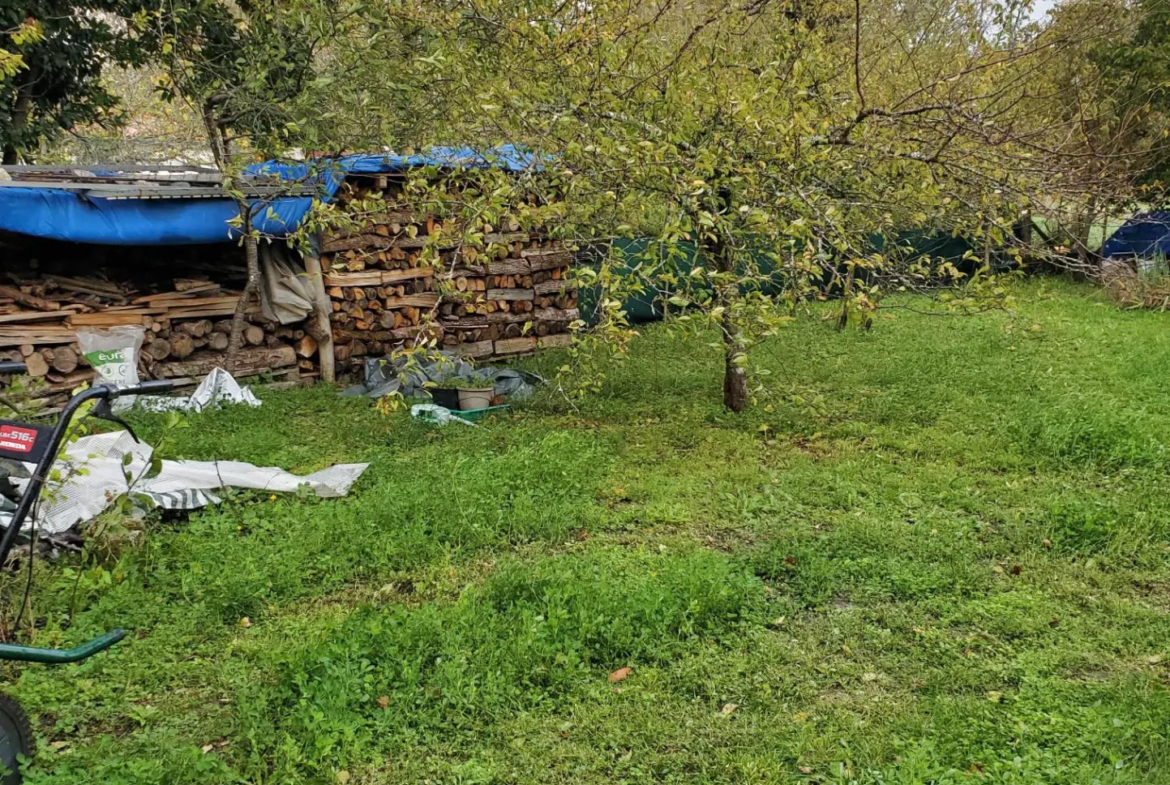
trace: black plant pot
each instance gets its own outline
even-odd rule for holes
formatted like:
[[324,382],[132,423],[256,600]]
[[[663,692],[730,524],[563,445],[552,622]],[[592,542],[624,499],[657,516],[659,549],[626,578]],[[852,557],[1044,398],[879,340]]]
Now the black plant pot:
[[459,391],[456,389],[435,388],[430,391],[434,403],[447,409],[453,411],[460,411]]

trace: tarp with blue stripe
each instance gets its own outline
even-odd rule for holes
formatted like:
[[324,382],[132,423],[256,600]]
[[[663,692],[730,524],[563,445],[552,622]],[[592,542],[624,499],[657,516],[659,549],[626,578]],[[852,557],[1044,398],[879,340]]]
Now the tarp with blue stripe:
[[[105,199],[64,189],[0,187],[0,230],[50,239],[82,243],[117,245],[182,245],[227,242],[237,239],[230,223],[240,214],[234,201],[228,198],[206,199]],[[509,145],[481,153],[469,148],[435,148],[428,153],[406,156],[383,154],[364,154],[307,163],[266,162],[248,167],[247,175],[277,175],[281,180],[318,186],[321,201],[333,200],[346,174],[390,174],[421,167],[460,168],[498,167],[512,171],[541,168],[535,155]],[[253,203],[254,225],[263,234],[279,238],[294,232],[313,206],[313,196],[280,197],[267,204]]]

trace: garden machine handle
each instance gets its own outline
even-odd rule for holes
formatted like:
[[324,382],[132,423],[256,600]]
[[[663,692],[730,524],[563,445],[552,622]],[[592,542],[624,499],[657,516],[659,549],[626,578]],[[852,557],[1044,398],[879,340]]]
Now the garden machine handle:
[[127,633],[121,629],[116,629],[73,649],[59,649],[41,648],[7,644],[0,644],[0,660],[28,662],[47,664],[63,664],[79,662],[108,649],[123,639]]
[[120,389],[106,385],[100,385],[82,391],[73,397],[64,408],[49,438],[49,444],[38,463],[10,521],[0,540],[0,565],[5,563],[18,535],[40,494],[42,488],[50,473],[65,438],[70,423],[81,407],[90,401],[99,400],[108,401],[122,396],[166,392],[174,388],[173,382],[166,380],[142,382],[132,387]]
[[172,391],[175,387],[173,380],[159,380],[142,382],[132,387],[114,390],[109,397],[113,398],[130,395],[143,395],[163,393]]
[[12,362],[0,362],[0,375],[17,374],[23,374],[27,372],[27,365],[22,362]]
[[[109,401],[122,396],[170,392],[175,386],[170,379],[144,382],[129,388],[120,389],[104,385],[94,387],[76,394],[67,404],[50,436],[50,443],[39,461],[11,519],[0,540],[0,565],[5,563],[18,535],[40,492],[57,456],[71,421],[83,404],[93,400]],[[127,633],[121,629],[116,629],[73,649],[51,649],[0,643],[0,660],[53,664],[76,663],[108,649],[123,639]],[[22,373],[27,369],[24,363],[0,363],[0,373]]]

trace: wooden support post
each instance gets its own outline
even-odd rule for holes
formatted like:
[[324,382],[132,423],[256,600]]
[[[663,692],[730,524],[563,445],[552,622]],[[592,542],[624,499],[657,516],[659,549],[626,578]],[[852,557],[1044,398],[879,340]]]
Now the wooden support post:
[[[322,380],[329,383],[335,382],[335,358],[331,324],[329,317],[332,312],[332,305],[326,290],[318,249],[304,253],[304,260],[309,283],[313,293],[314,307],[313,317],[316,321],[320,331],[318,342],[318,356],[320,364]],[[320,238],[316,246],[320,249]]]

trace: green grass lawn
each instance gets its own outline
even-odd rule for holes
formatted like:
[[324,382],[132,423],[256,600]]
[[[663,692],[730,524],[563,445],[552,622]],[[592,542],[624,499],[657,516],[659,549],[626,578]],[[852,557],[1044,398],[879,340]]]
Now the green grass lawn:
[[[114,650],[75,667],[6,666],[7,686],[35,716],[41,743],[28,783],[727,783],[1170,783],[1170,332],[1166,314],[1118,311],[1087,288],[1033,281],[1021,290],[1018,312],[957,319],[884,312],[872,332],[837,332],[819,320],[801,320],[760,352],[785,399],[735,418],[719,406],[719,356],[706,337],[669,337],[661,326],[647,328],[629,363],[613,368],[604,392],[573,408],[550,395],[484,427],[436,430],[323,389],[264,395],[264,406],[195,416],[171,453],[193,459],[231,458],[308,472],[339,461],[372,463],[350,497],[336,501],[248,496],[180,521],[151,522],[142,541],[73,578],[66,563],[41,565],[34,597],[38,645],[72,643],[118,625],[135,631]],[[24,586],[8,578],[9,617]],[[163,423],[140,418],[146,433],[158,436]],[[560,359],[546,356],[530,364],[552,370]],[[629,678],[610,684],[609,673],[628,666]]]

